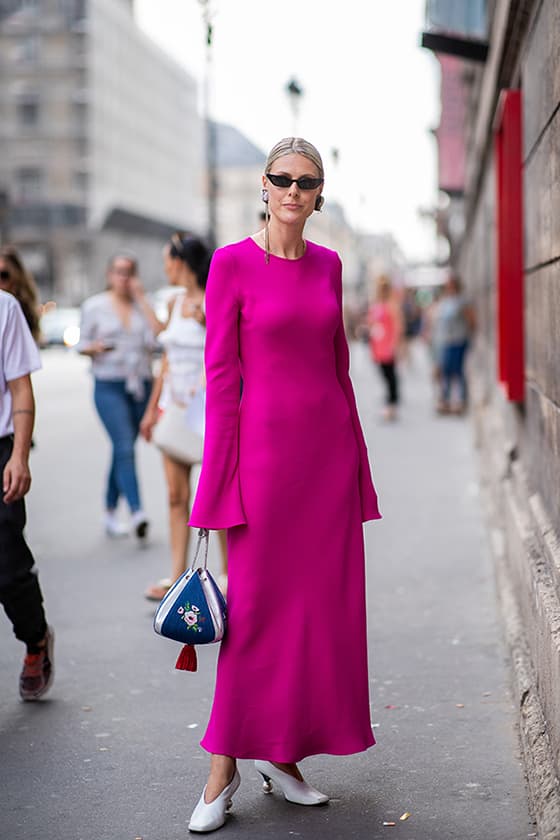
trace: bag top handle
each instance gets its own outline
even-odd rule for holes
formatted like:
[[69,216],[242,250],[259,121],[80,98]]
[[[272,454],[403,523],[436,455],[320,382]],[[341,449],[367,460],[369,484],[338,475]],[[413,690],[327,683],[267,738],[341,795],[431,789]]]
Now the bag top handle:
[[[192,571],[196,568],[201,568],[205,570],[207,569],[209,538],[209,529],[204,528],[200,528],[198,534],[198,538],[193,559],[190,566],[190,570]],[[203,543],[204,543],[204,555],[202,564],[197,565],[197,561],[199,557],[200,550]]]

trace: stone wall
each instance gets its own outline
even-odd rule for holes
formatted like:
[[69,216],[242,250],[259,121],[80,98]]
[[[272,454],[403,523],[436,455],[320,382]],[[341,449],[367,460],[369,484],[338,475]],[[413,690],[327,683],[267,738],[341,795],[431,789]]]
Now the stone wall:
[[560,55],[557,41],[560,24],[560,5],[552,0],[544,0],[526,44],[526,55],[522,71],[524,109],[525,193],[526,336],[527,418],[524,446],[531,490],[540,494],[545,508],[556,530],[560,532],[560,379],[558,371],[560,348],[560,117]]
[[[519,724],[532,805],[539,827],[539,838],[560,838],[560,538],[560,54],[556,43],[560,29],[560,3],[555,0],[500,3],[501,25],[510,29],[522,14],[529,23],[520,41],[516,61],[509,56],[511,75],[504,76],[504,59],[492,54],[480,84],[479,105],[473,105],[472,123],[477,125],[479,141],[470,147],[469,163],[468,228],[461,250],[459,266],[478,314],[478,334],[469,360],[473,414],[481,456],[481,471],[488,504],[489,524],[496,549],[497,586],[502,601],[514,671],[514,692],[519,710]],[[525,316],[525,404],[509,404],[496,380],[495,275],[495,178],[493,152],[493,114],[490,109],[484,122],[480,116],[484,104],[498,99],[499,87],[523,88],[523,149]]]

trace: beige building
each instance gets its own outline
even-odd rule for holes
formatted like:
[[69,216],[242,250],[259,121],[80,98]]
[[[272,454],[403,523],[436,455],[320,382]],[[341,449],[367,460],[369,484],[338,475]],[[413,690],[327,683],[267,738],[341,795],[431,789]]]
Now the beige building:
[[75,303],[100,286],[105,261],[114,248],[125,247],[137,251],[147,286],[161,281],[160,245],[174,228],[185,228],[205,233],[203,125],[197,111],[197,89],[195,81],[146,37],[135,24],[130,0],[0,0],[0,192],[3,197],[2,236],[18,245],[46,294]]

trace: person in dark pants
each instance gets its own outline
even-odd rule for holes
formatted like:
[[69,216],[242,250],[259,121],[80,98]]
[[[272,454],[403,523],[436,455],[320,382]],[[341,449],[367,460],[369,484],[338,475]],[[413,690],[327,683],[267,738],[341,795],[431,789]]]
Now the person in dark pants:
[[35,569],[34,559],[23,535],[26,519],[24,497],[30,488],[31,478],[28,463],[34,420],[34,400],[30,374],[41,366],[37,348],[18,302],[10,293],[0,291],[0,470],[2,477],[2,491],[0,497],[0,601],[13,627],[15,636],[26,645],[27,650],[19,684],[20,697],[25,700],[36,700],[43,696],[51,686],[54,675],[53,658],[54,633],[47,623],[43,605],[43,597]]
[[400,344],[403,333],[403,322],[402,313],[394,298],[393,288],[389,278],[383,275],[377,279],[374,300],[370,307],[368,314],[368,319],[370,334],[370,350],[372,358],[377,365],[382,375],[386,389],[385,408],[383,414],[383,420],[392,421],[397,418],[397,410],[399,402],[399,387],[397,367],[397,358]]
[[[385,382],[387,390],[386,405],[392,407],[395,411],[399,401],[398,381],[397,377],[395,360],[384,362],[379,362],[379,367]],[[385,419],[394,419],[394,415],[392,411],[390,417],[385,414]]]
[[[476,325],[474,311],[463,295],[461,280],[457,275],[450,275],[443,288],[443,293],[436,311],[437,330],[441,340],[441,392],[437,409],[440,414],[461,414],[466,410],[468,396],[467,381],[464,369],[465,357]],[[452,389],[456,382],[459,397],[455,403],[451,403]]]

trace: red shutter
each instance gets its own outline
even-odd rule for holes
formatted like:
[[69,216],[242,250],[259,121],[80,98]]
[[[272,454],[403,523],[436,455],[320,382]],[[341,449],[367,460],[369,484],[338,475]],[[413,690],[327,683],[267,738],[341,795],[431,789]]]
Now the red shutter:
[[524,288],[523,265],[523,207],[522,184],[522,111],[520,90],[504,90],[501,94],[497,113],[495,141],[496,184],[497,284],[497,368],[498,380],[504,388],[508,400],[518,402],[524,400]]

